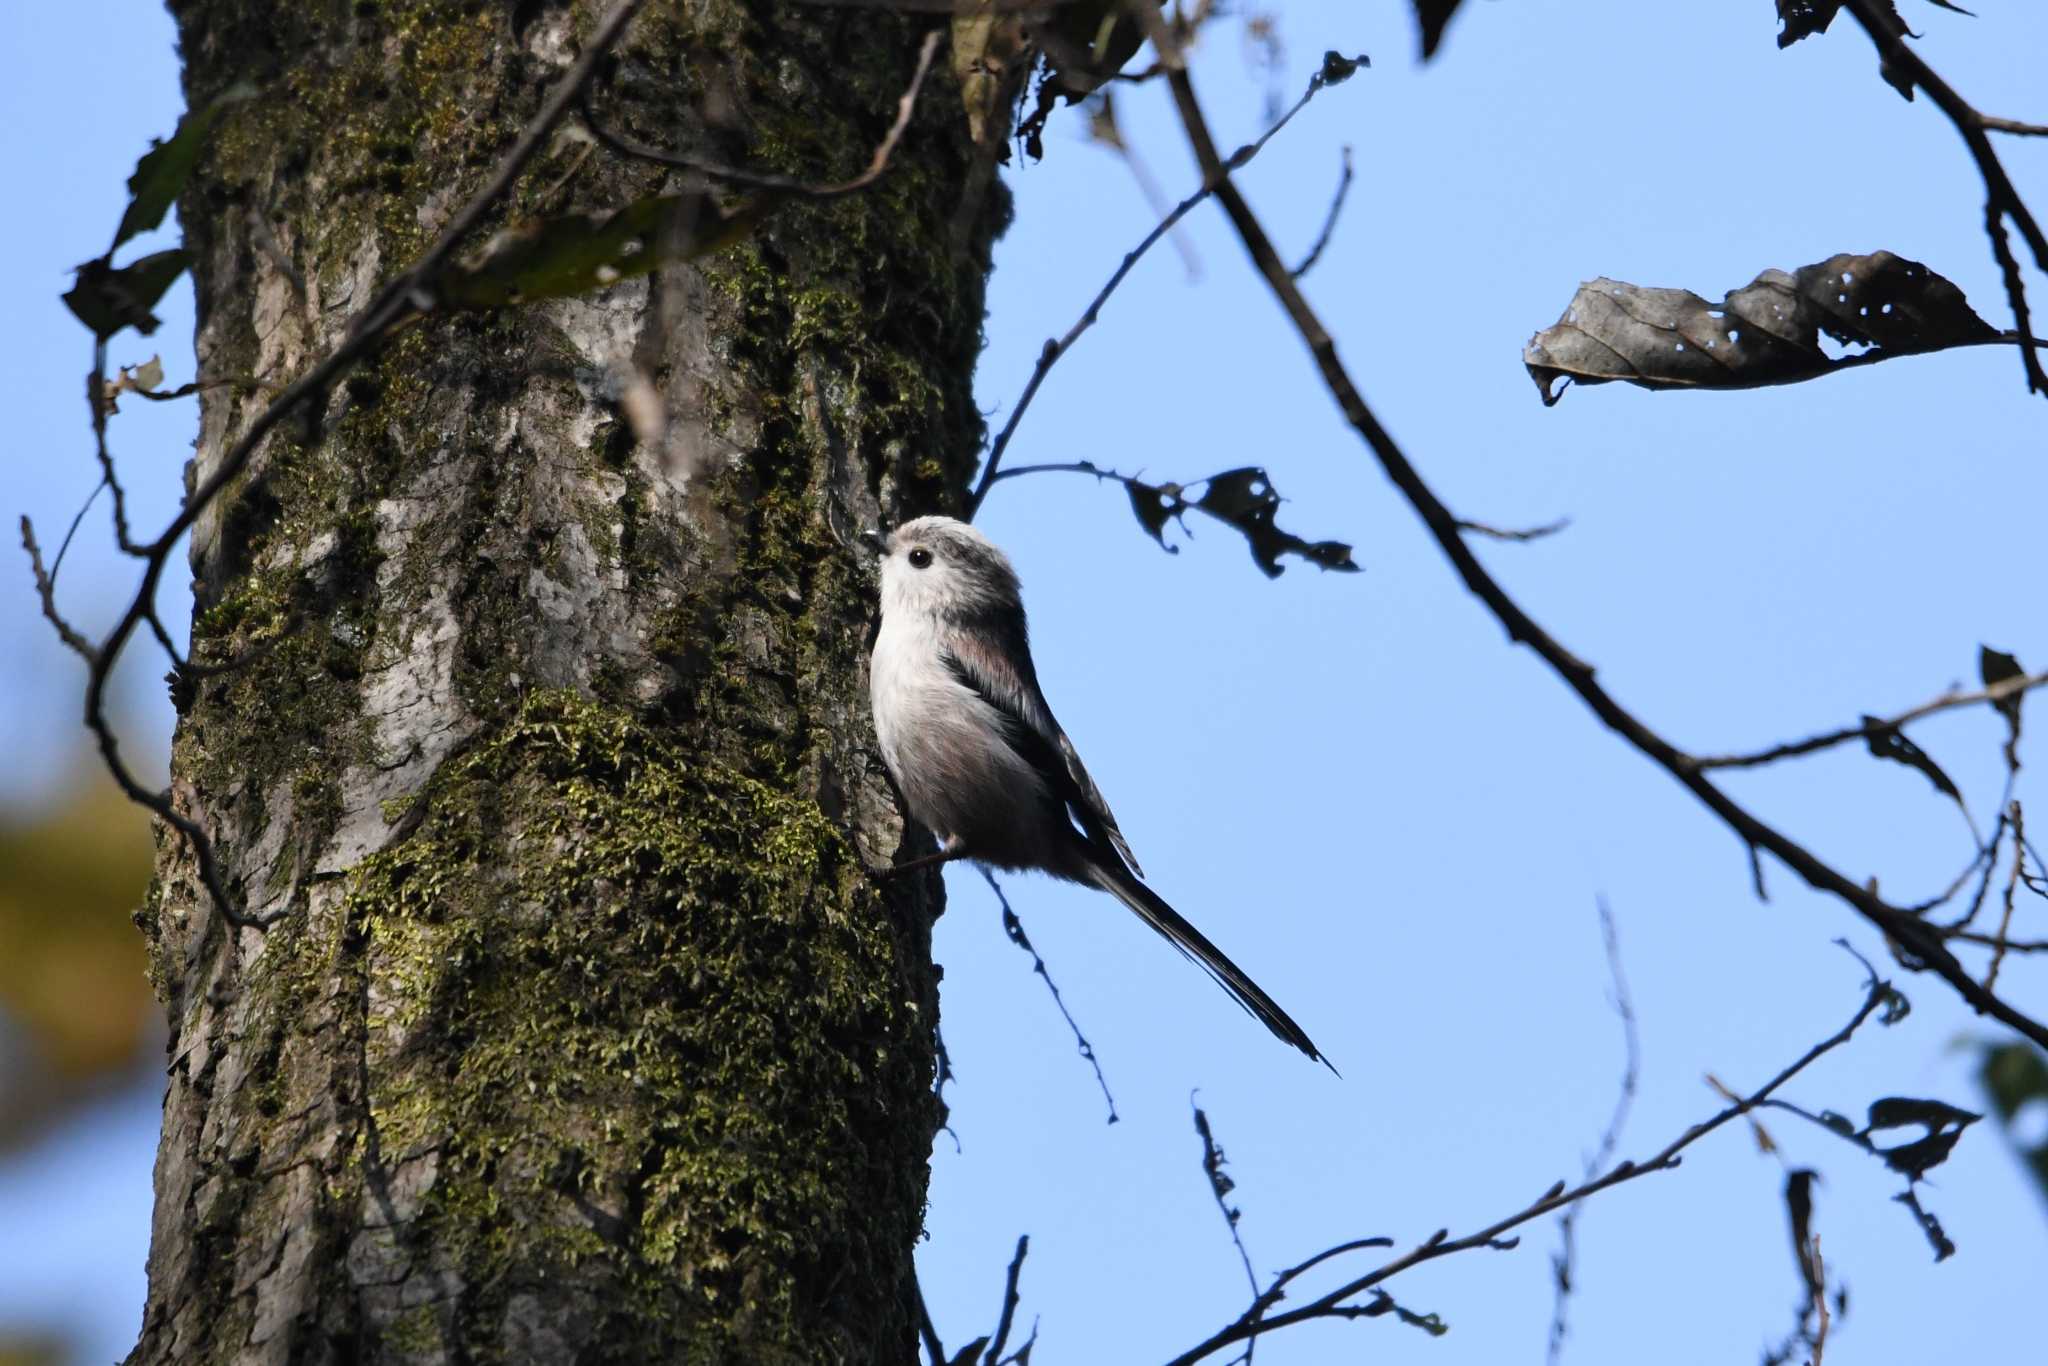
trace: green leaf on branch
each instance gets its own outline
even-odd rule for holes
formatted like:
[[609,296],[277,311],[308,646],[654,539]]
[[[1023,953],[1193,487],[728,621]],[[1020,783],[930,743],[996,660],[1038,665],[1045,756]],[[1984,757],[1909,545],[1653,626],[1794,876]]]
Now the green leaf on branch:
[[147,336],[160,324],[152,309],[190,263],[190,254],[180,248],[147,255],[116,269],[104,258],[79,266],[75,285],[61,297],[67,306],[80,321],[102,341],[128,326]]
[[[1883,359],[1999,340],[2003,335],[1974,312],[1958,286],[1919,263],[1882,250],[1868,255],[1840,254],[1790,273],[1770,268],[1722,300],[1712,303],[1687,290],[1638,286],[1602,277],[1581,285],[1559,322],[1535,334],[1524,348],[1524,363],[1548,407],[1560,398],[1559,378],[1587,386],[1620,380],[1651,389],[1739,389],[1793,383]],[[1820,342],[1823,333],[1844,347],[1865,347],[1861,353],[1830,356]]]
[[613,212],[577,212],[509,228],[498,233],[474,256],[450,269],[438,283],[439,302],[457,308],[490,308],[586,293],[667,265],[698,258],[740,240],[764,218],[776,195],[764,195],[729,213],[698,192],[645,197]]
[[[1991,1107],[2009,1136],[2014,1136],[2014,1125],[2019,1115],[2030,1107],[2048,1107],[2048,1057],[2027,1043],[1983,1044],[1977,1079],[1991,1101]],[[2020,1148],[2020,1155],[2044,1196],[2048,1196],[2048,1137]]]
[[199,110],[186,113],[170,141],[153,141],[152,150],[142,156],[128,182],[130,201],[118,226],[110,252],[137,235],[158,226],[183,187],[219,119],[230,106],[253,97],[258,92],[253,84],[238,83]]

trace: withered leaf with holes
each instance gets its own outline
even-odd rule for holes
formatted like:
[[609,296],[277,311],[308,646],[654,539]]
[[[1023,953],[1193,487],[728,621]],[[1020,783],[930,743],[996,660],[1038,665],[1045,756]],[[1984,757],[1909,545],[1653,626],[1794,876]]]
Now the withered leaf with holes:
[[1960,804],[1964,800],[1955,783],[1926,752],[1895,726],[1886,724],[1883,718],[1865,714],[1860,718],[1866,728],[1865,737],[1869,752],[1875,757],[1902,764],[1921,772],[1938,791]]
[[1351,545],[1334,541],[1309,542],[1274,525],[1281,499],[1263,468],[1243,467],[1207,477],[1200,498],[1188,499],[1185,485],[1173,483],[1155,485],[1133,478],[1125,480],[1133,512],[1146,531],[1172,554],[1179,549],[1166,543],[1164,533],[1169,520],[1181,521],[1188,510],[1198,510],[1230,526],[1246,537],[1254,560],[1269,578],[1279,576],[1285,568],[1278,561],[1282,554],[1296,555],[1326,570],[1357,572],[1361,567],[1353,561]]
[[[1534,335],[1524,349],[1524,361],[1547,406],[1558,401],[1560,378],[1586,385],[1622,380],[1650,389],[1737,389],[1791,383],[1883,359],[1999,340],[2001,334],[1973,311],[1959,288],[1922,264],[1882,250],[1868,255],[1840,254],[1792,273],[1767,268],[1749,284],[1713,304],[1688,290],[1639,286],[1603,277],[1581,285],[1560,321]],[[1823,333],[1843,345],[1869,348],[1860,356],[1831,357],[1820,344]]]

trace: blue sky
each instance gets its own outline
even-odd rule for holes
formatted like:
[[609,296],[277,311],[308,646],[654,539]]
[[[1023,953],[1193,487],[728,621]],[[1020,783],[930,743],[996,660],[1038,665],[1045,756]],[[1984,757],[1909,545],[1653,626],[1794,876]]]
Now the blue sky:
[[[1621,1057],[1593,904],[1612,904],[1642,1027],[1643,1085],[1621,1152],[1642,1157],[1715,1108],[1702,1074],[1753,1087],[1850,1016],[1861,977],[1836,935],[1883,962],[1883,946],[1843,908],[1770,867],[1771,903],[1756,902],[1741,846],[1673,782],[1610,735],[1467,595],[1337,413],[1213,207],[1188,220],[1200,281],[1167,249],[1149,257],[1046,386],[1011,450],[1013,462],[1084,459],[1176,481],[1252,462],[1271,470],[1289,530],[1353,542],[1364,574],[1260,576],[1233,534],[1201,519],[1173,557],[1142,536],[1120,489],[1053,474],[1000,484],[979,519],[1019,564],[1046,690],[1159,889],[1273,993],[1343,1068],[1342,1082],[1284,1049],[1107,897],[1017,878],[1010,897],[1098,1050],[1123,1121],[1108,1127],[1094,1081],[975,873],[954,869],[938,939],[958,1150],[941,1136],[921,1276],[949,1347],[990,1329],[1015,1236],[1032,1234],[1022,1313],[1041,1322],[1041,1362],[1163,1360],[1237,1314],[1245,1283],[1201,1174],[1188,1097],[1196,1089],[1229,1155],[1246,1243],[1263,1274],[1348,1237],[1474,1229],[1575,1172],[1611,1108]],[[2007,326],[1974,171],[1939,112],[1895,96],[1853,25],[1780,53],[1769,5],[1471,4],[1423,69],[1405,4],[1286,6],[1289,98],[1325,47],[1372,55],[1373,70],[1319,98],[1241,179],[1278,240],[1300,250],[1315,236],[1348,143],[1359,181],[1309,291],[1377,412],[1457,513],[1505,525],[1574,518],[1561,537],[1480,551],[1520,600],[1651,724],[1699,751],[1749,748],[1910,706],[1973,674],[1985,641],[2042,667],[2046,406],[1999,350],[1904,360],[1795,388],[1724,395],[1577,389],[1546,411],[1520,365],[1520,346],[1596,274],[1717,296],[1763,270],[1883,247],[1932,265]],[[56,302],[69,266],[102,248],[134,157],[179,110],[169,20],[145,6],[14,7],[7,51],[95,54],[91,89],[68,60],[21,62],[4,98],[17,125],[47,130],[0,153],[38,211],[10,218],[1,357],[15,403],[7,503],[56,535],[94,479],[77,393],[88,346]],[[1927,1194],[1961,1251],[1936,1267],[1877,1164],[1782,1115],[1769,1124],[1791,1161],[1821,1167],[1817,1220],[1828,1261],[1852,1292],[1830,1362],[2009,1357],[2039,1340],[2048,1212],[1995,1132],[1972,1130]],[[1744,1361],[1786,1329],[1795,1292],[1777,1165],[1735,1128],[1585,1209],[1568,1360]],[[147,1232],[153,1105],[116,1103],[0,1175],[0,1323],[74,1314],[103,1358],[133,1341]],[[1128,174],[1069,118],[1054,120],[1045,162],[1013,173],[1019,217],[998,252],[979,395],[1000,421],[1046,337],[1062,333],[1153,218]],[[1848,750],[1729,782],[1734,793],[1840,868],[1909,900],[1945,885],[1970,852],[1962,821],[1915,774]],[[1452,1324],[1441,1341],[1388,1321],[1302,1328],[1260,1349],[1271,1366],[1366,1350],[1389,1363],[1537,1359],[1550,1315],[1549,1227],[1535,1226],[1516,1252],[1460,1255],[1398,1279],[1399,1298]],[[1893,972],[1916,1010],[1816,1065],[1787,1095],[1852,1114],[1886,1093],[1977,1103],[1961,1043],[1987,1032],[1936,983]],[[37,622],[23,571],[0,597],[9,796],[32,801],[69,758],[78,672]],[[1902,0],[1928,61],[1988,111],[2038,120],[2048,13],[1991,3],[1973,20]],[[131,404],[116,429],[145,525],[171,508],[192,431],[190,408]],[[1988,824],[2000,781],[1998,718],[1983,708],[1916,728]],[[1226,23],[1202,51],[1196,77],[1226,145],[1257,133],[1264,88]],[[1157,86],[1122,94],[1123,126],[1174,197],[1196,178]],[[190,298],[178,295],[155,339],[124,338],[113,358],[189,372]],[[113,602],[104,525],[92,521],[65,575],[82,615]],[[2009,168],[2048,209],[2048,145],[2003,142]],[[2048,972],[2019,962],[2000,986],[2041,1014]],[[161,691],[138,684],[137,742],[163,743]],[[2028,797],[2046,722],[2023,747]]]

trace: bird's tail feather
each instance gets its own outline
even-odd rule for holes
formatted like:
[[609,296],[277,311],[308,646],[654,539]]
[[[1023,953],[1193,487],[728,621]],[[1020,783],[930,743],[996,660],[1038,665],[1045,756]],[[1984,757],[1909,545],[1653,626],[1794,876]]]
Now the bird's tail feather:
[[1203,969],[1245,1009],[1281,1039],[1336,1072],[1299,1025],[1243,971],[1181,915],[1129,871],[1090,860],[1089,873],[1098,886],[1113,895]]

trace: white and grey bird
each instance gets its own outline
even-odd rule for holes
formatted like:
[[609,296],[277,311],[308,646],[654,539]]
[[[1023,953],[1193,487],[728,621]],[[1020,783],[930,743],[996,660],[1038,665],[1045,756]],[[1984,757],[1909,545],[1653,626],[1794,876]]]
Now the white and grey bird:
[[1032,869],[1109,892],[1192,959],[1277,1036],[1316,1060],[1324,1060],[1304,1030],[1219,949],[1145,884],[1116,820],[1043,697],[1032,660],[1019,580],[1006,556],[978,530],[952,518],[928,515],[866,540],[882,554],[881,620],[871,659],[871,700],[882,756],[913,817],[941,840],[941,858],[965,857],[1004,870]]

